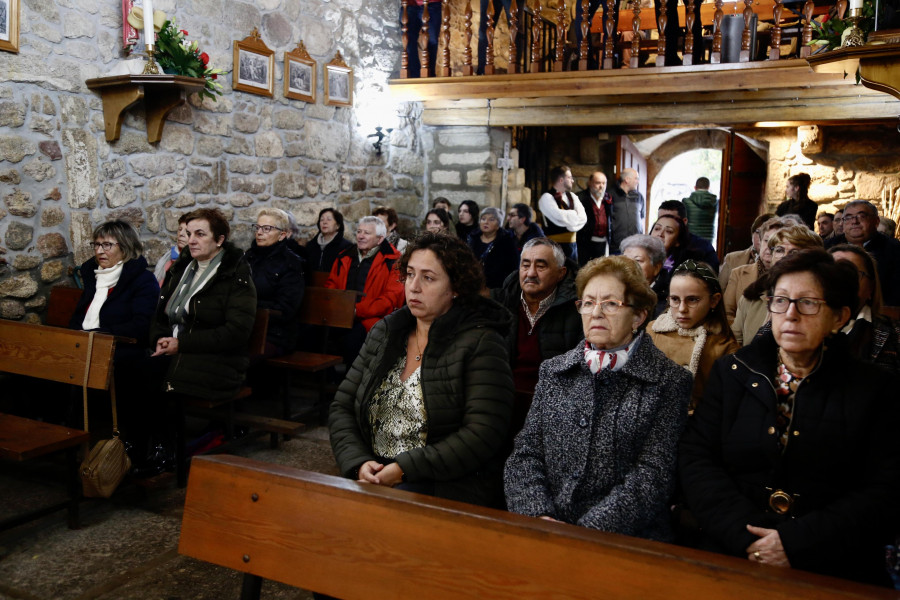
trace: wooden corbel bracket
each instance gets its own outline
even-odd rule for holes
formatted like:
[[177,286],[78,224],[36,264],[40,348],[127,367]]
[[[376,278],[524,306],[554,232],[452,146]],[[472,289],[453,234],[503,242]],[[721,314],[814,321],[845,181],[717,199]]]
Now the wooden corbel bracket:
[[808,57],[807,61],[816,72],[833,73],[843,73],[845,77],[854,77],[858,69],[860,76],[860,80],[865,87],[889,94],[900,100],[900,43],[892,43],[842,48]]

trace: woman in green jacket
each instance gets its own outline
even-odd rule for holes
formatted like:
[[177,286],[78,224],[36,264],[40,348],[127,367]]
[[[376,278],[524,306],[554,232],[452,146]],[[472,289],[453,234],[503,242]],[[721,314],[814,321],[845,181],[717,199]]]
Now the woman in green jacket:
[[485,281],[477,260],[461,239],[426,232],[410,244],[400,262],[398,276],[404,279],[407,306],[379,321],[370,332],[363,348],[340,386],[331,409],[329,421],[332,446],[341,471],[347,478],[483,505],[497,504],[501,497],[502,452],[509,432],[514,387],[504,339],[511,322],[504,307],[478,295]]

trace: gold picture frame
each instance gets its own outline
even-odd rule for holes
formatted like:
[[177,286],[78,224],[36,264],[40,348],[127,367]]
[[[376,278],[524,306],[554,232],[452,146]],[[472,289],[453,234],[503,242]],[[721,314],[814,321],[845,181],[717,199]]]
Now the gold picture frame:
[[284,53],[284,97],[312,103],[316,103],[317,73],[317,64],[308,53],[303,42],[301,40],[293,51]]
[[19,53],[19,32],[20,10],[19,0],[0,0],[0,50],[16,53]]
[[274,95],[274,51],[268,48],[261,38],[256,27],[249,36],[240,41],[233,41],[233,90],[240,91],[271,97]]
[[324,81],[325,97],[325,104],[336,106],[352,106],[353,82],[353,72],[344,61],[339,50],[332,61],[325,65]]

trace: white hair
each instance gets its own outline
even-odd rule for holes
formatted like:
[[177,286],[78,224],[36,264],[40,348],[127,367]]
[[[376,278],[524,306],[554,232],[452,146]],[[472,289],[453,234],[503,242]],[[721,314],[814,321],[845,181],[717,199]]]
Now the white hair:
[[387,237],[387,230],[384,221],[376,216],[365,216],[360,219],[357,226],[368,225],[374,225],[376,235],[380,237]]

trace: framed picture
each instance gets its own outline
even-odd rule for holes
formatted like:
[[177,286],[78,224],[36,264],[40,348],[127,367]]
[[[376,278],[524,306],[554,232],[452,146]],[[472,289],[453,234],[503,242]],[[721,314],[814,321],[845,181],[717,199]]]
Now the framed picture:
[[284,97],[314,103],[316,102],[316,63],[310,56],[301,40],[293,51],[284,53]]
[[233,89],[246,92],[270,97],[274,95],[274,51],[268,48],[261,39],[258,31],[255,27],[249,36],[240,41],[235,41],[233,45],[233,59],[234,63],[233,84]]
[[18,53],[19,49],[19,21],[20,15],[19,0],[0,0],[0,50],[11,52]]
[[334,59],[325,66],[325,93],[327,105],[344,106],[352,106],[353,73],[343,60],[340,52],[337,52]]

